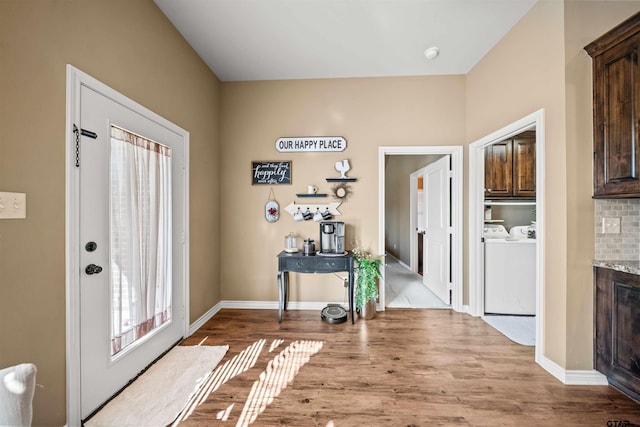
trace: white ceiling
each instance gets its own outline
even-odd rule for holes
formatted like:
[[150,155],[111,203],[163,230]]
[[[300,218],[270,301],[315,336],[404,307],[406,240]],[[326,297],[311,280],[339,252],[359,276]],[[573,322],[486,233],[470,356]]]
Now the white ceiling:
[[[439,74],[466,74],[519,20],[538,0],[153,0],[215,74],[223,81],[430,75]],[[440,55],[434,60],[425,59],[424,50],[433,46],[440,48]]]

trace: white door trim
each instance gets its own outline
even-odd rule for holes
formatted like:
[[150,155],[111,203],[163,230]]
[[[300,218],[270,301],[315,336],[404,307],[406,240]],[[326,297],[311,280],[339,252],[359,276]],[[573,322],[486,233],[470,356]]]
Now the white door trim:
[[521,119],[474,142],[469,145],[469,295],[470,315],[479,316],[484,315],[484,287],[482,259],[482,245],[481,241],[483,229],[484,207],[484,160],[483,151],[485,147],[519,133],[527,129],[536,127],[536,235],[537,239],[536,252],[536,340],[535,361],[540,364],[544,353],[544,297],[545,285],[544,266],[545,218],[544,214],[545,192],[545,142],[544,109],[541,109]]
[[416,232],[418,219],[417,217],[418,193],[417,184],[419,176],[423,175],[426,166],[410,174],[410,221],[409,225],[410,233],[409,231],[410,241],[409,245],[410,249],[410,270],[417,274],[419,270],[419,263],[417,246],[418,244],[418,238]]
[[[385,155],[451,155],[451,166],[452,176],[451,189],[452,203],[451,207],[452,223],[452,242],[451,251],[452,255],[451,264],[452,275],[451,279],[452,285],[452,297],[451,306],[456,311],[464,311],[463,302],[463,267],[462,263],[463,257],[463,247],[462,243],[463,229],[462,211],[463,189],[463,146],[380,146],[379,151],[379,238],[378,253],[385,254]],[[385,283],[383,277],[380,281],[380,293],[378,310],[385,310]],[[382,271],[384,276],[384,265]]]
[[66,425],[81,425],[80,356],[80,292],[79,288],[81,267],[79,264],[80,250],[78,246],[79,238],[76,225],[79,221],[80,206],[79,201],[79,172],[75,165],[76,157],[73,125],[79,123],[80,115],[80,87],[85,86],[142,115],[182,135],[184,142],[184,186],[182,190],[185,198],[183,227],[185,231],[183,240],[184,246],[183,256],[184,270],[184,337],[188,336],[189,328],[189,220],[189,166],[188,162],[189,144],[189,133],[172,123],[72,66],[67,64],[66,95],[66,144],[66,174],[65,179],[66,191],[65,240],[66,326],[66,408],[67,417]]

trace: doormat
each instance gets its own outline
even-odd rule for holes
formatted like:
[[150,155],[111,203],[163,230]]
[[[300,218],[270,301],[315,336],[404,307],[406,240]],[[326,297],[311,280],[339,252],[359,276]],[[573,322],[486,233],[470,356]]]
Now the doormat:
[[535,335],[536,333],[535,316],[498,315],[486,315],[481,318],[491,326],[516,343],[526,346],[535,346]]
[[195,394],[225,355],[228,350],[229,346],[176,346],[141,375],[137,379],[83,425],[90,427],[124,426],[166,426],[172,423],[183,410],[193,394]]

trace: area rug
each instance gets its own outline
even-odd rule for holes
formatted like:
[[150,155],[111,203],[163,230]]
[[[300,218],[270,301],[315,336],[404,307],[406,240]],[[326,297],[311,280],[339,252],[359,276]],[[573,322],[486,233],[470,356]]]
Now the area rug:
[[511,340],[519,344],[527,346],[535,346],[535,316],[523,316],[501,315],[486,315],[481,318],[488,324]]
[[185,407],[191,397],[211,374],[213,370],[222,359],[228,350],[228,346],[176,346],[153,365],[89,420],[84,425],[89,427],[126,426],[166,426],[172,423]]

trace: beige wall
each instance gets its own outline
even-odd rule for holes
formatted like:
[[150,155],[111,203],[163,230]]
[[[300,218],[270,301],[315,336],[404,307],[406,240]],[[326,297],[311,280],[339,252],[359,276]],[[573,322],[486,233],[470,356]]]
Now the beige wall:
[[565,367],[566,319],[567,246],[566,167],[564,80],[564,8],[561,1],[543,1],[536,4],[530,11],[467,75],[467,133],[469,141],[474,141],[541,108],[545,108],[545,180],[546,194],[544,218],[546,226],[545,265],[545,333],[544,354],[560,365]]
[[546,226],[545,265],[545,330],[544,355],[567,369],[592,369],[592,289],[591,264],[593,257],[593,203],[591,199],[591,143],[592,139],[591,104],[591,60],[582,48],[596,37],[637,11],[638,2],[590,2],[574,1],[562,2],[542,0],[481,60],[467,76],[467,133],[469,141],[473,141],[541,108],[545,108],[545,180],[546,196],[544,217]]
[[[376,253],[378,246],[378,147],[405,145],[463,145],[465,141],[465,89],[464,76],[312,80],[226,83],[222,85],[221,129],[223,190],[222,195],[222,298],[228,300],[277,301],[276,276],[277,267],[276,254],[282,250],[284,236],[292,231],[302,238],[319,239],[319,226],[316,222],[297,223],[285,212],[278,222],[269,224],[264,219],[264,206],[269,194],[269,186],[252,186],[250,178],[250,160],[293,160],[292,186],[273,186],[276,197],[282,208],[293,202],[306,202],[295,197],[296,192],[303,192],[308,184],[316,184],[322,192],[330,192],[331,186],[324,178],[340,176],[334,169],[335,161],[348,158],[353,169],[347,174],[359,180],[351,185],[353,194],[339,209],[343,215],[337,218],[347,224],[346,247],[351,248],[357,239],[362,247]],[[341,280],[330,275],[296,275],[292,276],[291,301],[344,302],[345,294]],[[273,144],[279,136],[343,135],[349,144],[343,153],[278,153]]]
[[43,385],[35,393],[34,425],[62,425],[66,422],[65,409],[65,114],[66,63],[71,64],[184,128],[190,132],[191,254],[190,318],[192,322],[219,301],[219,177],[218,116],[220,83],[193,51],[151,0],[116,0],[104,1],[2,0],[0,4],[0,191],[27,192],[27,220],[0,220],[0,367],[28,361],[38,365],[37,383]]

